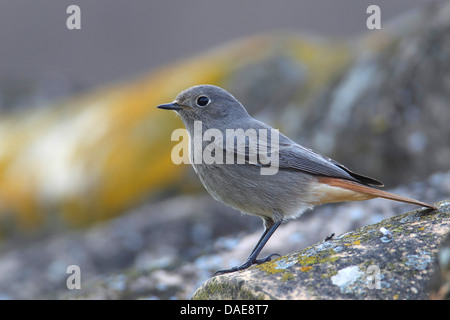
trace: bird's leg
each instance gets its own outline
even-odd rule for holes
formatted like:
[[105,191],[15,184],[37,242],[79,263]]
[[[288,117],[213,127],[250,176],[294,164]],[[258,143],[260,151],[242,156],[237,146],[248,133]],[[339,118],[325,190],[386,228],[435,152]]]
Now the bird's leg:
[[[258,248],[260,248],[259,249],[255,256],[254,257],[254,264],[258,264],[270,261],[272,256],[281,256],[278,254],[272,254],[268,256],[263,259],[258,260],[256,259],[260,252],[263,248],[271,236],[276,230],[281,223],[281,222],[276,225],[272,231],[271,232],[272,227],[276,224],[271,220],[264,220],[264,223],[265,229],[262,235],[253,249],[250,254],[249,258],[247,258],[248,261]],[[270,231],[270,235],[265,239],[265,237]],[[260,246],[263,240],[264,240],[264,242],[261,247]]]
[[272,256],[279,255],[277,254],[272,254],[262,259],[257,260],[257,257],[269,239],[276,230],[281,224],[281,221],[276,223],[272,223],[270,227],[266,227],[262,235],[258,241],[256,245],[249,256],[243,264],[239,266],[234,267],[230,269],[222,270],[217,271],[214,275],[218,275],[237,271],[246,269],[254,264],[258,264],[270,261]]

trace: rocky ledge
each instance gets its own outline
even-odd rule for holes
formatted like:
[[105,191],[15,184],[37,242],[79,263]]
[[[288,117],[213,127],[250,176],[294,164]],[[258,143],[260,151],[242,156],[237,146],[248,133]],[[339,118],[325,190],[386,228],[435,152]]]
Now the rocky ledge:
[[426,299],[430,297],[431,281],[437,268],[436,262],[440,244],[448,233],[450,228],[450,201],[437,202],[438,210],[433,211],[420,209],[392,217],[381,221],[334,237],[330,240],[321,242],[298,252],[286,255],[266,263],[254,266],[244,271],[213,277],[196,290],[192,299],[373,299]]

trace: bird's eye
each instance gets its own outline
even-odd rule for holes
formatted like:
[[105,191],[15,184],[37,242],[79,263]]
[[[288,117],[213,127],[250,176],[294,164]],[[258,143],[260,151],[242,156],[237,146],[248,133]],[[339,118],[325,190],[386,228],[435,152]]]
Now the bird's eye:
[[209,104],[210,101],[208,97],[204,96],[201,96],[197,98],[196,104],[201,107],[203,107]]

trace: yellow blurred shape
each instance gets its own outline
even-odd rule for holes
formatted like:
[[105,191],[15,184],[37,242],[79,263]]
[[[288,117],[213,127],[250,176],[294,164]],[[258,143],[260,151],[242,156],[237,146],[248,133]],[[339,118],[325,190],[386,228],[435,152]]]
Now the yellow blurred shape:
[[348,50],[345,46],[323,41],[316,42],[290,34],[276,33],[241,40],[210,51],[204,54],[160,69],[130,82],[107,86],[87,94],[45,107],[4,115],[0,119],[0,228],[5,234],[21,228],[27,229],[54,220],[61,223],[78,225],[109,218],[146,199],[156,192],[185,184],[187,165],[174,165],[171,160],[171,149],[179,142],[171,141],[171,131],[184,126],[174,113],[155,109],[157,105],[172,101],[179,92],[193,85],[208,83],[223,86],[238,69],[274,55],[283,54],[307,67],[309,76],[307,84],[312,92],[325,83],[330,75],[347,63],[349,57]]

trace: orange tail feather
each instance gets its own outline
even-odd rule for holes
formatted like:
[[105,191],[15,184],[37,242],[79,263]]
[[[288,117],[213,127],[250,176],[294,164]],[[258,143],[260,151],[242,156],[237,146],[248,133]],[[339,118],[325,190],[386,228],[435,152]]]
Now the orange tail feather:
[[387,192],[372,188],[355,182],[337,178],[325,177],[319,178],[319,182],[335,187],[339,187],[359,193],[370,195],[387,199],[397,201],[413,204],[430,208],[436,210],[437,207],[428,204],[417,200]]

